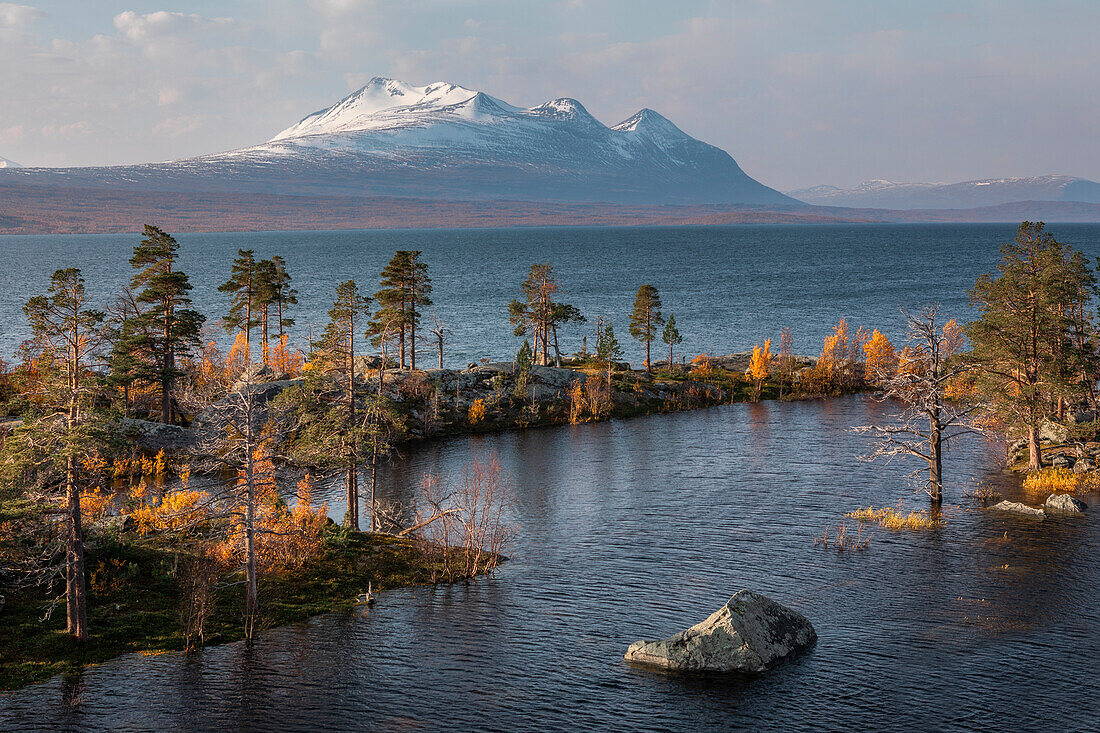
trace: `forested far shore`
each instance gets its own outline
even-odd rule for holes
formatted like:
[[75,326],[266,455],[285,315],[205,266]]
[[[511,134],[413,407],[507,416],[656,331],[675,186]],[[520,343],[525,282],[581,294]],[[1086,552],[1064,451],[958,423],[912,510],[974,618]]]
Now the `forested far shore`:
[[[402,504],[379,501],[378,472],[403,442],[434,437],[590,421],[764,399],[800,399],[872,391],[892,407],[888,423],[852,427],[870,436],[868,457],[911,459],[913,490],[926,492],[934,509],[944,498],[943,452],[970,434],[999,444],[1007,463],[1026,452],[1028,481],[1087,488],[1091,466],[1073,483],[1045,468],[1053,454],[1064,472],[1064,445],[1094,441],[1087,413],[1096,414],[1100,355],[1092,306],[1097,284],[1091,264],[1036,223],[1025,222],[1003,250],[1000,268],[978,280],[969,295],[980,316],[961,324],[933,303],[904,314],[907,342],[896,345],[879,330],[838,321],[813,357],[798,355],[789,329],[739,355],[683,354],[683,328],[655,284],[640,283],[630,313],[586,315],[569,302],[549,263],[534,263],[507,308],[517,350],[509,360],[443,369],[452,330],[432,312],[432,278],[419,250],[397,250],[370,290],[353,280],[335,284],[326,327],[300,349],[288,341],[298,302],[292,269],[283,255],[260,260],[248,249],[227,263],[220,314],[192,304],[190,278],[178,266],[179,243],[165,231],[149,225],[133,251],[131,285],[109,303],[91,303],[79,269],[57,269],[46,291],[23,306],[32,335],[0,372],[0,613],[18,618],[19,638],[0,636],[1,676],[13,686],[58,671],[51,658],[73,666],[134,649],[196,648],[212,640],[251,638],[259,627],[352,603],[355,591],[411,582],[457,582],[494,570],[515,533],[507,511],[512,481],[493,458],[467,466],[461,477],[424,476],[415,500]],[[131,624],[140,602],[124,592],[144,584],[157,589],[160,616],[145,630]],[[338,574],[316,603],[287,601],[289,588]],[[316,495],[338,485],[346,510],[338,526]],[[625,361],[617,329],[642,347],[646,359],[634,370]],[[385,569],[372,559],[382,546],[398,554]],[[1063,426],[1061,448],[1051,451],[1052,424]],[[232,335],[233,345],[223,352],[216,330]],[[149,644],[117,636],[149,633]]]

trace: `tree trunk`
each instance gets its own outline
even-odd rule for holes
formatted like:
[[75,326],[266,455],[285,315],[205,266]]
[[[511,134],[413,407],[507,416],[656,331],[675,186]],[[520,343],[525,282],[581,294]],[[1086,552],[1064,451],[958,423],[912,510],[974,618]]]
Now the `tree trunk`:
[[552,324],[553,334],[553,344],[555,355],[555,366],[561,369],[562,365],[561,353],[559,347],[558,336],[556,328],[556,324]]
[[646,351],[645,370],[647,375],[651,373],[651,365],[650,361],[651,357],[651,341],[648,337],[645,342],[646,344]]
[[443,370],[443,339],[442,335],[439,335],[437,344],[438,348],[438,368]]
[[165,312],[165,318],[162,327],[162,335],[164,343],[163,371],[161,377],[161,411],[162,423],[171,424],[172,411],[171,406],[171,381],[170,376],[174,368],[174,351],[172,347],[170,338],[171,334],[172,308],[171,303],[166,301],[164,306]]
[[1039,429],[1037,425],[1031,425],[1028,431],[1029,457],[1029,461],[1028,470],[1034,471],[1039,470],[1041,463],[1041,446],[1040,442]]
[[262,311],[262,321],[261,325],[262,335],[262,362],[267,365],[269,354],[269,307],[265,305]]
[[80,497],[79,487],[76,478],[76,461],[75,456],[70,455],[67,461],[67,478],[68,528],[66,546],[66,590],[67,632],[79,641],[85,641],[88,637],[87,607]]
[[416,343],[415,310],[410,310],[410,317],[409,329],[410,337],[410,370],[416,370]]
[[942,504],[942,433],[939,416],[932,416],[930,420],[929,443],[929,491],[932,505],[937,507]]
[[375,519],[375,501],[377,478],[377,466],[378,456],[377,443],[372,448],[371,471],[370,498],[370,531],[373,532],[377,529]]
[[257,568],[255,538],[255,500],[253,459],[251,427],[249,427],[247,439],[249,448],[245,463],[246,503],[245,533],[246,579],[246,638],[251,641],[255,617],[258,610],[258,591]]
[[360,531],[360,526],[358,512],[358,476],[357,465],[354,458],[349,458],[346,475],[347,495],[347,525],[355,531]]

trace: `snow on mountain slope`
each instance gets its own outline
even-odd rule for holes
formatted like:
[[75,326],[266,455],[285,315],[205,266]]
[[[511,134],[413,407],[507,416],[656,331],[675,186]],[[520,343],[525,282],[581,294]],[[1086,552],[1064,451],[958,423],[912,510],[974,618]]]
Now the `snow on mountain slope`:
[[23,168],[20,164],[5,158],[0,157],[0,169],[7,168]]
[[944,183],[898,183],[882,180],[872,180],[847,189],[824,185],[788,192],[789,196],[810,204],[830,206],[902,209],[965,208],[991,206],[1022,201],[1058,201],[1100,203],[1100,184],[1086,179],[1060,175],[1050,175],[1038,177],[987,179],[950,184]]
[[25,175],[81,186],[99,185],[180,190],[211,190],[316,195],[392,196],[466,200],[513,200],[655,204],[798,204],[747,176],[725,151],[690,137],[660,115],[646,108],[612,128],[601,123],[576,100],[562,97],[531,108],[517,107],[483,93],[443,81],[418,87],[392,79],[376,78],[330,107],[311,114],[258,146],[184,160],[127,167],[68,169],[38,169]]

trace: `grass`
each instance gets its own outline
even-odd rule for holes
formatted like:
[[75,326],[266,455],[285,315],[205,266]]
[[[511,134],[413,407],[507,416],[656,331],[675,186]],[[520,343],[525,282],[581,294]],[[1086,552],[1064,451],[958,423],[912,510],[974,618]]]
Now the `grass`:
[[[65,616],[63,604],[56,607],[48,621],[42,618],[49,604],[41,595],[25,592],[9,595],[0,618],[0,691],[17,688],[133,652],[159,653],[184,649],[183,629],[180,619],[180,591],[173,575],[176,553],[149,541],[125,538],[101,543],[88,551],[90,639],[82,645],[64,634]],[[301,569],[265,576],[260,584],[260,629],[301,621],[318,614],[350,608],[370,581],[375,591],[431,583],[433,575],[421,552],[411,540],[331,529],[326,536],[322,555]],[[218,591],[207,631],[208,644],[226,643],[244,638],[242,587],[238,584]]]
[[895,530],[907,529],[912,530],[933,530],[942,528],[945,524],[944,520],[933,517],[927,511],[911,511],[907,514],[891,508],[875,508],[871,506],[846,513],[846,517],[862,522],[874,523],[886,529]]
[[1028,473],[1024,480],[1023,485],[1026,490],[1036,493],[1083,493],[1100,489],[1100,474],[1093,472],[1089,472],[1078,474],[1067,468],[1049,468]]

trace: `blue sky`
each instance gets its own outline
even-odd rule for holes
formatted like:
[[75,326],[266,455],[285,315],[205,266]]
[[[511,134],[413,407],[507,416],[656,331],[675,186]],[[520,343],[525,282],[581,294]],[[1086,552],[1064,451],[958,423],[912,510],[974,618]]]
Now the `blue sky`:
[[651,2],[644,0],[306,0],[190,2],[0,2],[0,155],[29,165],[91,165],[169,159],[260,143],[311,111],[327,106],[375,74],[416,82],[452,81],[528,107],[559,96],[576,97],[603,122],[613,124],[645,106],[659,110],[690,134],[728,150],[751,175],[782,190],[824,183],[847,185],[875,177],[901,181],[955,181],[975,178],[1060,173],[1100,179],[1100,151],[1095,132],[1100,113],[1100,46],[1092,39],[1100,25],[1100,4],[1093,0],[912,2],[899,0],[750,0]]

